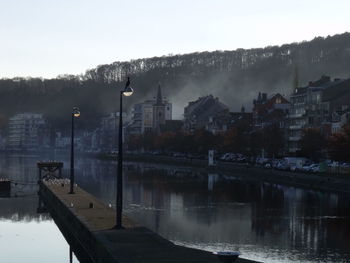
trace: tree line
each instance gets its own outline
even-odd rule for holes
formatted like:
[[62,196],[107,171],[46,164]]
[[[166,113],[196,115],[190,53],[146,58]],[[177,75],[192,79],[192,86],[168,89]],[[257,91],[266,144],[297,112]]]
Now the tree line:
[[72,107],[77,106],[81,108],[82,116],[80,123],[80,129],[94,129],[99,123],[100,117],[109,112],[116,111],[118,107],[118,91],[124,84],[126,76],[130,76],[136,93],[125,102],[125,108],[128,112],[132,104],[154,96],[157,85],[161,82],[165,94],[174,104],[185,105],[190,99],[198,96],[212,94],[218,97],[233,110],[237,110],[244,104],[248,109],[252,100],[259,91],[270,93],[279,92],[286,95],[291,93],[295,79],[295,68],[298,68],[298,80],[301,84],[325,74],[338,77],[349,77],[348,67],[350,60],[350,32],[325,38],[319,37],[307,42],[296,43],[252,49],[239,49],[232,51],[220,51],[196,53],[139,59],[125,62],[115,62],[111,64],[101,65],[89,70],[80,75],[61,75],[54,79],[32,78],[24,78],[0,79],[0,128],[5,128],[8,118],[17,113],[26,112],[43,112],[54,128],[69,128],[69,115]]
[[[267,158],[280,158],[285,156],[287,146],[284,137],[283,130],[275,126],[270,126],[253,132],[239,127],[234,127],[224,132],[214,134],[204,129],[197,130],[193,132],[180,131],[174,132],[167,132],[160,134],[150,132],[140,135],[133,135],[128,138],[127,143],[128,150],[140,151],[141,149],[148,152],[157,152],[164,154],[173,152],[178,153],[189,154],[192,156],[206,156],[209,150],[213,149],[222,154],[227,152],[243,154],[248,157],[257,157],[262,155],[262,150]],[[319,129],[305,129],[300,142],[301,150],[296,154],[300,157],[306,157],[313,161],[317,161],[328,158],[338,161],[350,162],[350,123],[344,127],[343,132],[326,137],[322,133]]]

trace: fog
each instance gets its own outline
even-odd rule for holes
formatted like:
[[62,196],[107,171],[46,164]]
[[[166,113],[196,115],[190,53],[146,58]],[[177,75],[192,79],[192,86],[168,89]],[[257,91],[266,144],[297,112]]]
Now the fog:
[[350,74],[347,68],[350,60],[350,54],[348,50],[350,43],[350,33],[324,38],[316,38],[311,41],[256,49],[194,53],[183,55],[175,55],[141,59],[124,62],[116,62],[87,70],[85,74],[79,75],[63,75],[53,79],[26,78],[0,79],[0,128],[5,129],[8,118],[17,113],[30,112],[44,113],[55,129],[68,129],[70,125],[70,113],[73,106],[81,107],[82,117],[79,122],[82,129],[95,129],[100,123],[101,117],[111,112],[118,111],[119,99],[119,92],[125,85],[126,76],[130,76],[135,92],[133,96],[124,99],[124,111],[130,113],[133,104],[155,97],[158,83],[161,83],[163,96],[168,98],[173,105],[173,119],[182,119],[185,106],[191,101],[196,100],[200,97],[211,94],[229,107],[231,111],[239,111],[243,105],[248,112],[252,107],[252,102],[259,92],[271,94],[279,92],[288,98],[293,89],[293,77],[297,68],[300,85],[306,85],[310,81],[319,79],[324,74],[336,78],[348,78]]

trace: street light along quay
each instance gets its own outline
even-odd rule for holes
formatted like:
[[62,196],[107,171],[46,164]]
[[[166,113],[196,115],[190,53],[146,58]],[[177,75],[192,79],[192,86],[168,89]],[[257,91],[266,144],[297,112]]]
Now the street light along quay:
[[126,96],[130,96],[133,94],[133,90],[130,85],[130,79],[128,76],[124,89],[120,91],[120,100],[119,121],[118,146],[118,158],[117,179],[117,183],[116,204],[116,224],[115,228],[119,229],[122,228],[122,216],[123,194],[123,188],[122,167],[123,158],[122,143],[122,124],[123,126],[122,117],[123,108],[122,105],[122,99],[123,95]]
[[70,173],[70,190],[69,194],[74,194],[74,155],[74,118],[76,118],[80,116],[80,111],[78,107],[73,107],[72,113],[71,128],[71,154]]

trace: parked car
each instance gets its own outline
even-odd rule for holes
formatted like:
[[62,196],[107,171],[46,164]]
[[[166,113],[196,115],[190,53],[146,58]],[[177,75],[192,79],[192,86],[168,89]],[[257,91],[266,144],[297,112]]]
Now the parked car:
[[234,161],[235,159],[235,154],[233,153],[224,153],[220,158],[220,160],[225,161]]
[[247,160],[247,158],[245,156],[241,155],[239,156],[237,156],[236,161],[239,162],[246,162]]
[[283,162],[283,160],[281,159],[273,159],[271,163],[273,168],[275,168],[276,170],[278,163]]
[[334,167],[338,167],[339,165],[339,163],[334,161],[330,162],[329,163],[328,161],[327,166],[333,168]]
[[264,166],[264,168],[269,169],[273,168],[271,167],[273,166],[269,163],[266,163]]
[[289,169],[291,170],[289,171],[293,171],[293,172],[298,170],[298,169],[296,165],[290,165]]
[[314,164],[311,169],[311,172],[320,172],[320,164]]
[[281,161],[282,162],[278,162],[276,166],[276,169],[281,170],[289,170],[290,168],[285,162]]
[[264,165],[263,166],[270,160],[267,158],[257,157],[256,159],[256,163],[260,165]]
[[343,168],[350,168],[350,163],[342,163],[341,166]]
[[302,169],[303,171],[308,172],[314,172],[319,171],[319,164],[317,164],[313,163],[313,164],[303,166]]

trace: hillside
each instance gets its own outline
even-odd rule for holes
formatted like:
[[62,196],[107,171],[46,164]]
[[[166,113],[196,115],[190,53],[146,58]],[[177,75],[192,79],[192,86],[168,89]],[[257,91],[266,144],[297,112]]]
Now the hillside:
[[82,113],[88,118],[81,125],[92,129],[98,122],[98,117],[107,112],[117,109],[117,89],[122,87],[126,75],[131,76],[133,86],[135,90],[135,95],[125,100],[126,106],[149,97],[154,96],[158,82],[162,84],[164,96],[168,97],[174,104],[175,117],[180,118],[184,107],[189,101],[210,93],[217,96],[233,110],[237,110],[243,105],[250,109],[252,99],[260,92],[290,94],[295,82],[295,71],[298,71],[298,81],[301,85],[318,78],[323,74],[341,78],[349,77],[350,53],[350,33],[331,36],[325,38],[319,37],[307,42],[295,43],[256,49],[240,49],[232,51],[225,51],[205,52],[140,59],[126,62],[116,62],[106,65],[101,65],[78,76],[60,76],[55,79],[0,79],[0,109],[3,121],[16,112],[30,111],[45,112],[53,122],[54,126],[69,125],[69,110],[74,105],[80,106]]
[[294,72],[297,68],[299,79],[299,84],[304,84],[311,80],[319,78],[323,73],[335,77],[349,77],[350,49],[350,33],[345,33],[340,35],[324,38],[319,37],[309,42],[287,44],[282,46],[273,46],[264,48],[244,50],[208,52],[140,59],[128,62],[118,62],[108,65],[102,65],[86,72],[85,77],[99,82],[101,81],[110,82],[114,80],[121,80],[126,75],[134,76],[134,85],[147,93],[159,81],[163,84],[170,99],[182,107],[190,100],[209,93],[216,95],[236,111],[243,104],[250,108],[252,99],[259,91],[271,93],[278,92],[288,95],[293,90]]

